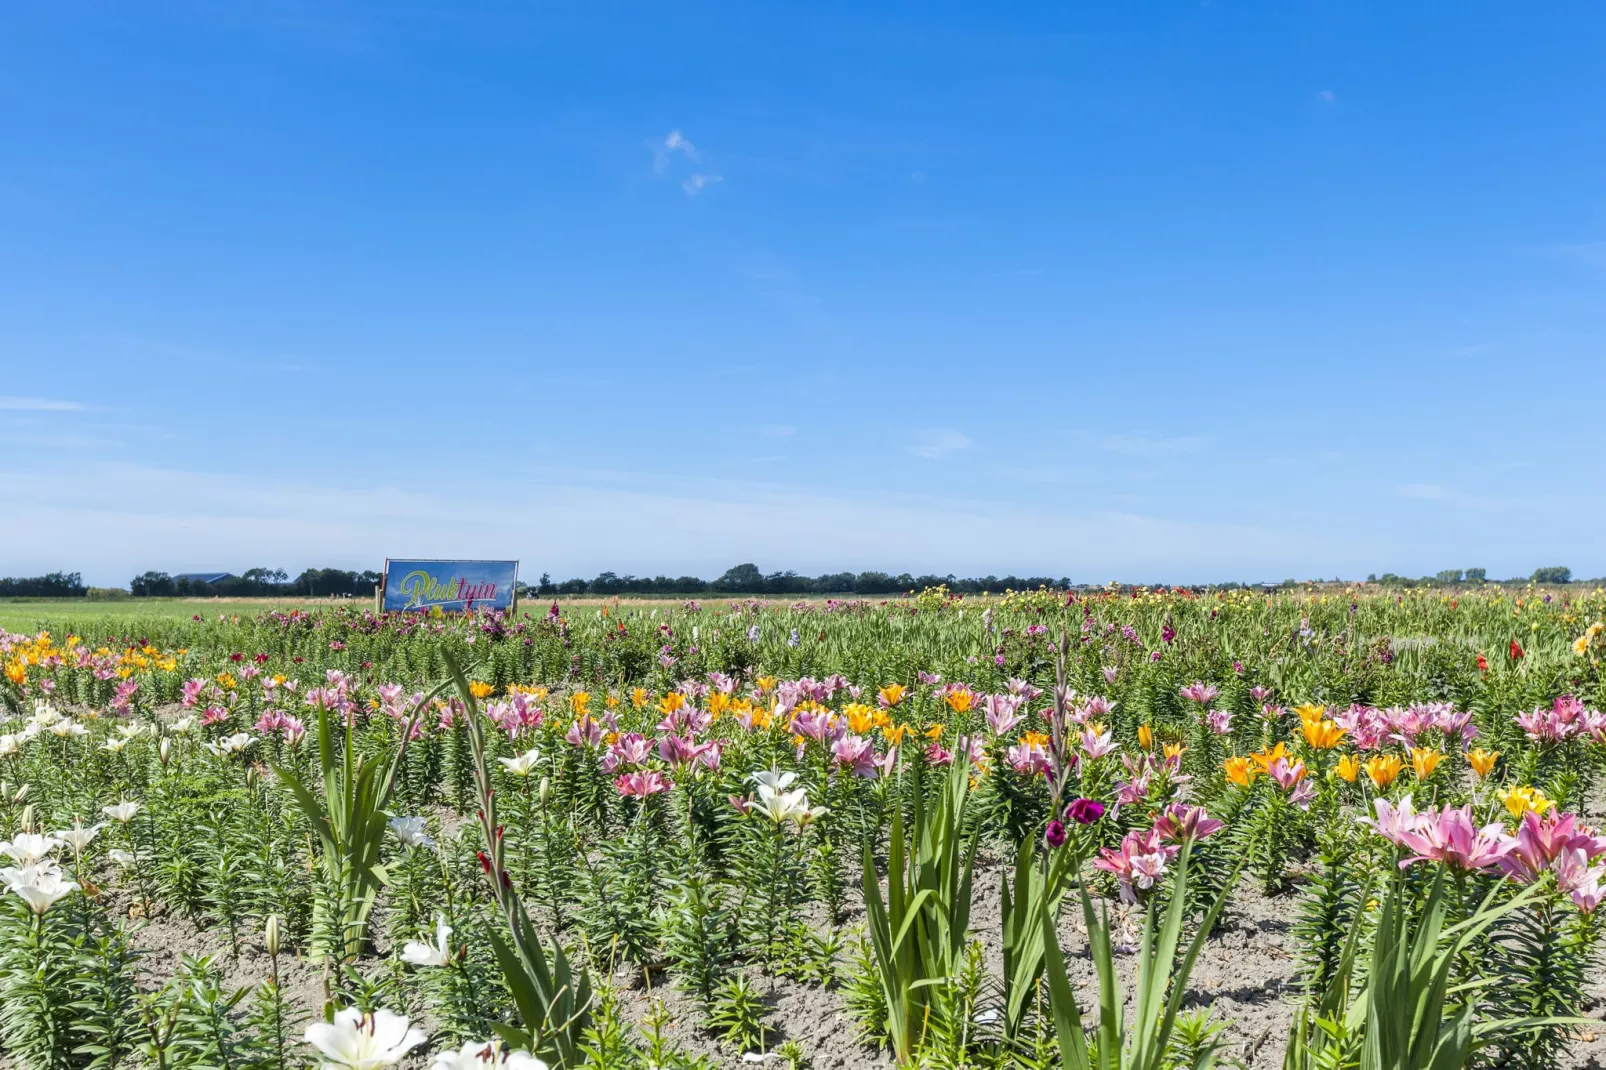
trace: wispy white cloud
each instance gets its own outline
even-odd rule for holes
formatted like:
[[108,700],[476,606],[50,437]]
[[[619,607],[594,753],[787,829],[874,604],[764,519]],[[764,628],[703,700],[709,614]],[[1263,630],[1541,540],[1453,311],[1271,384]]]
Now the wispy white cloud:
[[672,171],[684,170],[676,164],[682,162],[687,165],[699,165],[698,169],[686,175],[681,181],[681,187],[687,196],[694,196],[713,184],[721,182],[723,177],[708,166],[702,153],[680,130],[674,129],[663,137],[648,139],[647,145],[653,154],[652,169],[655,175],[666,176]]
[[81,411],[86,407],[82,404],[74,401],[33,397],[3,396],[0,400],[0,410],[21,411]]
[[1324,104],[1331,105],[1336,103],[1336,95],[1332,90],[1324,89],[1317,93],[1317,99]]
[[677,154],[697,163],[702,159],[695,146],[678,129],[670,131],[665,137],[649,139],[647,143],[654,155],[653,170],[657,173],[662,173],[668,170]]
[[1433,483],[1411,483],[1397,486],[1394,491],[1399,497],[1431,502],[1462,509],[1490,510],[1504,508],[1506,503],[1497,499],[1466,494],[1451,487]]
[[[92,461],[63,470],[0,471],[0,510],[29,517],[28,524],[0,526],[0,557],[21,569],[77,568],[95,583],[120,583],[149,568],[183,571],[209,567],[374,567],[386,555],[522,558],[527,572],[591,576],[604,569],[716,575],[735,561],[753,560],[813,573],[843,568],[1070,575],[1092,581],[1139,576],[1280,578],[1322,541],[1303,531],[1170,519],[1128,511],[1075,508],[1052,500],[1014,508],[943,494],[884,493],[868,510],[863,498],[804,486],[700,479],[676,486],[649,479],[632,486],[579,482],[574,472],[520,484],[509,508],[494,515],[460,514],[442,520],[435,499],[410,487],[169,469]],[[654,516],[654,538],[645,543],[629,524],[568,524],[534,550],[527,533],[554,516]],[[783,515],[864,517],[874,522],[819,525],[776,523]],[[1017,538],[1023,528],[1041,533],[1031,541]]]
[[919,432],[910,450],[915,456],[935,460],[965,449],[973,445],[973,441],[960,431],[953,429],[933,429]]

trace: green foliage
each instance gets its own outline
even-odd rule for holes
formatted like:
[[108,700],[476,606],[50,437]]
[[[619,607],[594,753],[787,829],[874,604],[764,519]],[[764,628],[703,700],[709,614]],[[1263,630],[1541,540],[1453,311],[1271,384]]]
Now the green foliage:
[[745,975],[738,973],[724,980],[717,989],[707,1020],[708,1029],[717,1036],[733,1051],[740,1053],[764,1051],[769,1033],[764,1018],[768,1008],[764,1000]]
[[323,791],[321,800],[297,772],[279,765],[273,768],[321,843],[325,893],[317,902],[314,915],[315,953],[345,961],[355,960],[366,944],[368,922],[378,890],[389,880],[381,860],[381,848],[387,831],[387,808],[413,722],[409,721],[389,756],[376,760],[360,760],[355,746],[353,721],[349,719],[337,730],[325,705],[318,705],[318,749]]
[[[1151,899],[1137,953],[1135,1007],[1131,1027],[1125,1023],[1125,997],[1117,977],[1106,910],[1096,914],[1085,885],[1080,886],[1082,911],[1099,980],[1099,1016],[1091,1049],[1068,975],[1052,915],[1042,914],[1049,998],[1064,1070],[1165,1070],[1189,976],[1226,899],[1220,897],[1202,921],[1179,963],[1176,956],[1181,944],[1186,911],[1191,844],[1185,844],[1177,860],[1174,887],[1157,929],[1157,904]],[[1207,1062],[1188,1064],[1192,1070],[1202,1070],[1214,1061],[1216,1048],[1206,1041],[1191,1053]]]
[[77,967],[85,951],[87,934],[60,909],[38,919],[16,898],[8,894],[0,902],[0,1043],[26,1066],[40,1070],[55,1070],[71,1065],[71,1054],[81,1041],[75,1035],[77,987]]
[[969,773],[967,763],[953,762],[945,772],[935,806],[929,805],[917,783],[910,793],[913,816],[907,839],[901,808],[893,811],[889,843],[887,893],[883,899],[869,843],[865,845],[862,878],[868,930],[882,990],[884,1027],[899,1065],[909,1065],[915,1057],[918,1039],[932,1011],[935,993],[955,972],[961,960],[969,924],[972,873],[977,844],[973,835],[968,846],[962,842]]
[[727,976],[738,938],[732,913],[725,905],[723,892],[717,883],[688,860],[681,875],[672,883],[667,905],[660,922],[664,951],[671,963],[676,985],[692,996],[706,1012],[713,1002],[716,992]]
[[71,1004],[74,1020],[72,1029],[80,1041],[72,1054],[89,1057],[85,1065],[88,1070],[110,1070],[131,1064],[137,1051],[140,1037],[137,1019],[127,1013],[136,998],[138,956],[122,929],[111,929],[87,942],[79,954],[74,987],[77,997]]
[[494,1024],[495,1030],[509,1045],[531,1051],[560,1070],[569,1070],[581,1064],[581,1041],[590,1027],[592,992],[588,970],[573,970],[561,942],[554,939],[549,951],[538,938],[505,864],[504,849],[481,719],[469,682],[456,661],[446,654],[447,665],[466,711],[465,719],[473,752],[480,827],[486,846],[480,857],[494,899],[505,922],[507,938],[493,931],[487,935],[505,985],[518,1012],[522,1027]]

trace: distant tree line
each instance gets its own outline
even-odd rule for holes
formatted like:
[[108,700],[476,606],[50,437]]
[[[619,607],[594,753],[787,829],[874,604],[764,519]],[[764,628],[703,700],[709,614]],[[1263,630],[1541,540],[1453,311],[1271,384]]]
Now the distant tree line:
[[811,577],[791,571],[764,573],[753,563],[744,563],[731,568],[712,581],[693,576],[670,577],[666,576],[642,577],[605,572],[593,579],[574,578],[555,582],[544,572],[537,584],[523,587],[534,595],[579,595],[606,596],[622,594],[664,595],[695,594],[736,595],[814,595],[823,594],[888,595],[944,585],[956,593],[974,593],[1070,586],[1070,579],[1041,576],[992,576],[961,578],[951,575],[892,574],[878,571],[830,573]]
[[[519,585],[527,595],[736,595],[773,596],[834,594],[868,596],[893,595],[940,586],[961,594],[1072,587],[1068,577],[993,575],[979,577],[870,571],[801,575],[791,570],[763,573],[755,564],[745,563],[729,569],[713,581],[693,576],[640,576],[604,572],[593,579],[573,578],[555,582],[544,572],[538,583]],[[293,579],[282,569],[252,568],[237,576],[231,575],[209,582],[192,577],[175,577],[161,571],[148,571],[130,580],[129,591],[134,597],[285,597],[370,596],[383,578],[374,570],[306,569]],[[1368,582],[1397,587],[1446,587],[1487,583],[1556,585],[1573,582],[1571,569],[1562,565],[1537,568],[1530,576],[1490,581],[1484,568],[1448,569],[1431,576],[1413,578],[1386,572],[1368,576]],[[78,573],[57,572],[41,576],[0,578],[0,598],[76,598],[114,595],[118,589],[89,589]],[[1301,584],[1291,579],[1279,584],[1209,584],[1209,589],[1258,588],[1293,588]]]
[[1570,568],[1563,566],[1548,566],[1536,569],[1529,577],[1517,577],[1501,581],[1488,581],[1486,569],[1480,568],[1442,570],[1434,575],[1417,578],[1404,577],[1391,573],[1369,576],[1367,581],[1389,586],[1400,586],[1421,587],[1471,585],[1492,582],[1508,584],[1522,584],[1531,582],[1536,584],[1553,585],[1572,583],[1572,574]]
[[0,578],[0,597],[59,598],[72,598],[85,597],[89,590],[83,583],[79,572],[65,573],[59,571],[36,577],[12,577]]
[[237,576],[227,576],[212,582],[186,577],[174,577],[165,572],[148,571],[130,581],[130,591],[136,597],[202,596],[207,597],[273,597],[371,596],[381,577],[377,571],[352,571],[337,569],[307,569],[292,580],[283,569],[252,568]]

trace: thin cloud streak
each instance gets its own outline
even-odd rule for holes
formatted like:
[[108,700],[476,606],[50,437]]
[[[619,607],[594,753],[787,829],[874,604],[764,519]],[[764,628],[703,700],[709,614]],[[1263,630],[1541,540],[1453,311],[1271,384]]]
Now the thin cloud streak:
[[79,402],[64,400],[33,397],[6,396],[0,398],[0,410],[13,411],[57,412],[76,411],[83,411],[86,407]]
[[910,451],[915,456],[931,460],[937,460],[959,451],[966,449],[973,445],[973,440],[956,429],[935,429],[920,433]]

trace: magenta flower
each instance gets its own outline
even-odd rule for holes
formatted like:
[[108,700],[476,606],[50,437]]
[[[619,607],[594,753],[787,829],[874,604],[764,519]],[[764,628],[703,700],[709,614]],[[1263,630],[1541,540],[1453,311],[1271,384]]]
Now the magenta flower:
[[1231,730],[1232,714],[1228,711],[1217,709],[1209,712],[1204,719],[1207,727],[1214,734],[1223,736],[1229,734]]
[[1044,837],[1045,844],[1049,847],[1057,849],[1065,844],[1067,836],[1066,826],[1058,820],[1050,820],[1045,828]]
[[1216,686],[1200,682],[1195,682],[1180,689],[1180,695],[1197,703],[1202,707],[1208,705],[1219,695],[1219,690]]
[[1089,825],[1099,820],[1103,817],[1105,810],[1104,804],[1097,800],[1086,797],[1079,797],[1071,802],[1066,810],[1066,815],[1072,820],[1081,825]]

